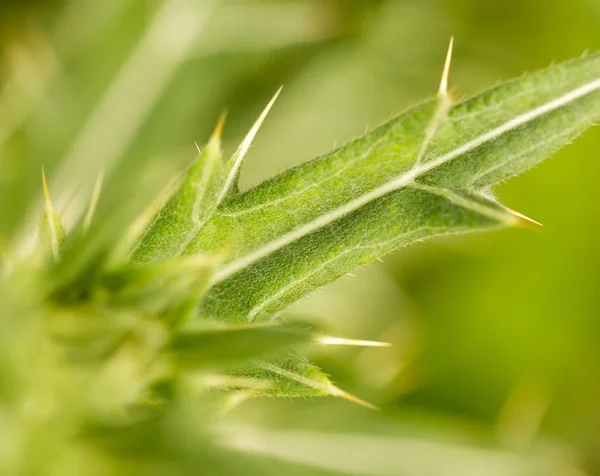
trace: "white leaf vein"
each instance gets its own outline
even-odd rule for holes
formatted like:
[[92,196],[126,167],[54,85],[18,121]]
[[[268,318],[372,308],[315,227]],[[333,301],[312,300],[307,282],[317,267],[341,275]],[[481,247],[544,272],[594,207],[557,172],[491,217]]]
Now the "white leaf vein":
[[434,159],[418,165],[392,180],[352,200],[340,207],[330,211],[298,227],[263,245],[250,253],[227,264],[214,274],[209,284],[213,285],[224,280],[272,253],[359,209],[370,202],[409,185],[420,176],[457,158],[481,146],[542,116],[567,105],[600,89],[600,77],[572,90],[544,104],[522,114],[444,154]]

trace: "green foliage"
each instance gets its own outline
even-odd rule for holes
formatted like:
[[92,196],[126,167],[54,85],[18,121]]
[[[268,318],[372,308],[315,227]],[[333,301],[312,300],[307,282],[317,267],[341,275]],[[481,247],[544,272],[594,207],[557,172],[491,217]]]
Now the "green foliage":
[[[490,194],[490,186],[532,167],[579,134],[599,117],[600,57],[592,56],[563,64],[499,87],[453,107],[444,119],[436,119],[436,101],[414,108],[335,152],[292,170],[222,204],[185,252],[217,252],[225,246],[232,254],[211,279],[212,287],[204,303],[203,312],[214,318],[231,321],[252,321],[266,318],[312,290],[388,252],[429,236],[524,223],[524,219],[496,202]],[[423,155],[420,151],[433,117],[436,131]]]
[[[86,293],[105,306],[149,312],[162,323],[177,329],[180,322],[208,319],[231,322],[251,322],[267,318],[310,291],[387,252],[428,236],[527,223],[524,217],[500,205],[491,195],[490,186],[534,166],[563,144],[571,140],[600,116],[600,56],[591,56],[562,64],[506,84],[449,108],[444,76],[439,99],[415,108],[332,153],[286,173],[241,194],[234,191],[240,164],[274,100],[268,106],[225,168],[220,167],[222,121],[209,143],[189,168],[132,251],[132,263],[100,272],[98,284],[91,282]],[[303,341],[303,333],[277,328],[227,328],[177,331],[167,339],[167,353],[185,367],[211,366],[252,360],[266,352]],[[301,359],[289,357],[272,364],[264,363],[236,374],[249,382],[268,382],[259,386],[266,396],[316,396],[341,394],[318,369]],[[144,352],[153,352],[163,345],[141,339]]]
[[[198,464],[214,457],[214,466],[227,475],[225,442],[210,443],[212,427],[229,399],[267,396],[293,398],[335,396],[372,408],[370,404],[342,390],[300,352],[310,344],[326,342],[313,332],[276,321],[278,312],[307,293],[391,251],[431,236],[526,224],[528,219],[495,201],[490,187],[534,166],[600,119],[600,55],[574,60],[500,86],[456,105],[446,91],[447,67],[438,98],[415,107],[334,152],[286,172],[243,193],[237,190],[241,164],[277,96],[272,100],[231,158],[222,164],[221,121],[209,142],[171,189],[163,204],[142,215],[123,237],[121,227],[101,229],[110,213],[94,217],[100,191],[94,191],[90,206],[71,230],[65,231],[43,175],[45,202],[40,247],[3,267],[0,303],[2,314],[20,318],[1,320],[0,342],[2,411],[0,433],[16,443],[0,456],[0,472],[8,474],[76,474],[80,465],[90,469],[89,474],[195,474]],[[153,454],[152,464],[142,456]]]
[[[198,158],[192,164],[133,250],[132,261],[138,263],[104,273],[101,280],[108,305],[149,311],[158,316],[170,315],[170,323],[187,319],[196,302],[201,303],[197,318],[248,322],[265,319],[308,292],[389,251],[433,235],[524,223],[523,217],[497,203],[490,194],[490,186],[531,167],[577,135],[600,116],[600,56],[592,56],[560,65],[502,86],[440,112],[440,99],[419,106],[334,152],[273,179],[245,193],[230,196],[244,156],[272,104],[273,100],[223,171],[220,164],[222,123]],[[169,351],[179,363],[203,362],[209,365],[254,358],[267,350],[296,343],[302,334],[269,327],[176,333]],[[273,396],[312,396],[336,394],[335,388],[320,371],[304,360],[290,357],[273,364],[260,364],[239,374],[250,381],[267,381],[262,393]],[[45,217],[56,254],[60,226],[49,200]],[[210,258],[224,253],[228,252],[222,264]],[[201,296],[205,288],[209,290],[204,300]]]
[[240,362],[245,363],[277,352],[312,340],[312,336],[309,332],[291,327],[271,325],[245,326],[226,326],[218,325],[208,326],[204,325],[200,328],[183,329],[175,335],[170,345],[169,352],[178,365],[196,369],[229,366]]
[[220,192],[219,187],[223,181],[220,134],[221,125],[205,148],[191,165],[180,181],[177,188],[146,231],[133,252],[132,259],[137,262],[145,262],[179,255],[208,218],[212,215],[217,204],[217,197]]

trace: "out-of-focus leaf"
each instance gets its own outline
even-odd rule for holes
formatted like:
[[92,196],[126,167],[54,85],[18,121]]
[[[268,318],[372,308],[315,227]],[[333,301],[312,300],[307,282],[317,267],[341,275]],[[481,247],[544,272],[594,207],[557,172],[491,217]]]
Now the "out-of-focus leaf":
[[246,427],[236,427],[230,434],[229,445],[239,450],[318,468],[350,475],[371,476],[462,476],[467,474],[493,476],[559,476],[567,474],[583,474],[572,463],[559,459],[552,461],[535,454],[525,454],[514,451],[465,445],[459,441],[447,441],[431,435],[427,438],[395,434],[389,435],[373,433],[324,432],[293,429],[281,430],[268,430]]
[[211,327],[206,326],[196,329],[182,330],[175,335],[169,349],[169,353],[176,363],[183,367],[199,368],[229,365],[263,357],[269,354],[275,353],[312,340],[313,336],[307,331],[289,326],[266,325],[244,326],[237,325],[221,326]]
[[[233,377],[238,377],[240,382],[246,380],[251,383],[248,389],[253,391],[253,395],[260,396],[283,397],[306,397],[329,396],[333,394],[334,386],[326,375],[304,357],[297,355],[291,355],[273,362],[260,362],[255,365],[232,372]],[[255,385],[251,382],[261,382],[261,385]],[[243,390],[244,386],[240,386],[237,390]]]
[[443,119],[438,117],[438,101],[428,102],[403,114],[359,139],[328,155],[291,170],[223,203],[189,246],[187,253],[215,251],[227,243],[232,252],[230,259],[211,278],[211,288],[203,308],[204,315],[227,321],[252,321],[266,318],[312,290],[379,256],[412,242],[436,235],[527,223],[525,218],[496,202],[489,192],[490,186],[533,167],[582,132],[600,117],[600,55],[570,61],[508,83],[454,106]]
[[282,89],[281,87],[268,104],[232,156],[225,165],[225,177],[221,186],[217,199],[217,205],[221,204],[228,196],[238,192],[238,183],[242,164],[250,147],[268,114],[276,101]]
[[263,396],[288,398],[333,396],[342,398],[356,404],[372,409],[377,409],[373,405],[354,396],[335,386],[323,372],[304,357],[296,354],[292,354],[272,362],[262,361],[248,367],[232,372],[232,376],[238,378],[229,385],[229,389],[246,391],[252,396]]
[[42,181],[44,197],[44,210],[42,228],[42,235],[52,253],[55,260],[59,260],[59,249],[65,238],[66,232],[59,215],[52,203],[45,173],[42,168]]
[[205,289],[208,280],[218,260],[218,256],[193,255],[193,256],[168,259],[154,263],[126,265],[106,273],[102,276],[102,286],[106,291],[100,296],[106,298],[109,303],[120,306],[129,306],[140,309],[146,309],[156,312],[190,309],[194,307]]

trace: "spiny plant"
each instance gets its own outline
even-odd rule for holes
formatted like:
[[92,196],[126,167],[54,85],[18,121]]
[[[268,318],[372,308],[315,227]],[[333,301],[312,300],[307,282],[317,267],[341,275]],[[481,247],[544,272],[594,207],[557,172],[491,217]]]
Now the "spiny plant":
[[0,431],[11,443],[0,450],[1,474],[84,474],[132,474],[195,474],[197,465],[218,459],[214,444],[208,444],[211,424],[227,405],[251,397],[308,397],[337,396],[370,406],[340,389],[301,353],[304,346],[317,343],[360,343],[332,337],[277,319],[278,313],[309,292],[393,250],[433,236],[534,223],[526,217],[500,204],[491,193],[493,185],[526,171],[575,138],[600,117],[600,55],[572,60],[499,86],[465,101],[455,102],[448,88],[450,47],[438,95],[329,154],[288,171],[243,193],[237,188],[240,166],[279,91],[230,159],[222,162],[221,134],[225,123],[221,119],[208,143],[190,165],[126,232],[95,244],[94,211],[101,197],[99,180],[87,210],[68,231],[52,204],[45,175],[42,180],[45,202],[40,238],[32,252],[18,259],[7,254],[2,261],[0,356]]

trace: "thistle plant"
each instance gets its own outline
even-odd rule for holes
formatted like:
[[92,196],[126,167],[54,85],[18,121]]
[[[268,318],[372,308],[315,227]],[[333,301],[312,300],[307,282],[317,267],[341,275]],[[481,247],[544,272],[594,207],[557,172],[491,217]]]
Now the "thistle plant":
[[0,436],[11,443],[0,448],[0,474],[197,474],[198,465],[212,465],[212,474],[230,474],[247,469],[243,457],[229,462],[226,473],[210,429],[227,407],[252,397],[341,397],[368,407],[375,407],[343,390],[303,355],[307,346],[334,343],[384,345],[332,337],[278,318],[278,313],[312,291],[373,260],[409,244],[435,236],[514,226],[538,226],[535,222],[496,201],[492,187],[536,165],[583,132],[600,117],[600,55],[578,58],[502,85],[464,101],[456,101],[448,87],[451,47],[436,97],[401,114],[341,148],[240,193],[238,186],[241,164],[279,92],[274,97],[231,158],[224,161],[221,140],[225,119],[219,121],[212,136],[189,166],[126,232],[96,241],[101,224],[93,212],[105,193],[99,178],[88,207],[74,225],[66,228],[51,201],[52,191],[43,175],[43,219],[36,246],[22,257],[12,256],[10,243],[2,260],[0,343]]

